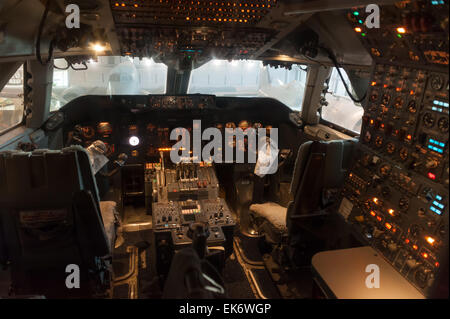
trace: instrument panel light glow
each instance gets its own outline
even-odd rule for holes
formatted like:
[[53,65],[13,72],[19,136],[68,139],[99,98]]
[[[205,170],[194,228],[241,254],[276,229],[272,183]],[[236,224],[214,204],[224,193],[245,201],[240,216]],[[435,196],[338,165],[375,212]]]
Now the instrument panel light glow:
[[135,146],[139,145],[140,141],[138,137],[136,136],[131,136],[129,139],[129,143],[131,146]]

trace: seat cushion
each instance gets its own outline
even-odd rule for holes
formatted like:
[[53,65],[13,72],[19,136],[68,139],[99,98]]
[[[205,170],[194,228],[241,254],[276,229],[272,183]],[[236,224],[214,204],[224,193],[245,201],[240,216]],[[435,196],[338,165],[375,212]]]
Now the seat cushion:
[[100,209],[103,221],[105,232],[111,247],[113,249],[116,236],[116,227],[118,223],[118,214],[116,208],[117,204],[113,201],[100,201]]
[[281,232],[287,231],[286,224],[286,220],[287,208],[284,207],[276,203],[269,202],[262,204],[252,204],[250,207],[250,211],[254,212],[257,215],[264,218],[278,230]]

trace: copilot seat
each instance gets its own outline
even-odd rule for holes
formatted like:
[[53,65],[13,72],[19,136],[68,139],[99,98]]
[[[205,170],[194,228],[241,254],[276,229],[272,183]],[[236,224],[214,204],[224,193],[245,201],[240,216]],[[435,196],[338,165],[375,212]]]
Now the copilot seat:
[[356,140],[336,140],[324,142],[314,141],[309,141],[302,144],[298,151],[290,187],[290,192],[294,199],[285,207],[273,202],[268,202],[261,204],[252,204],[250,207],[250,212],[256,228],[265,238],[268,243],[274,245],[278,245],[287,240],[292,241],[299,229],[296,225],[302,222],[306,217],[313,216],[319,211],[323,205],[324,193],[325,190],[339,187],[343,181],[350,162],[353,146]]
[[[94,177],[87,152],[81,147],[73,146],[60,151],[38,150],[32,152],[8,151],[0,153],[0,263],[11,270],[12,292],[16,295],[40,294],[51,298],[108,296],[110,289],[111,250],[115,239],[115,231],[116,215],[114,202],[100,203]],[[66,272],[67,265],[75,265],[79,268],[80,288],[71,288],[76,281],[71,275],[77,275],[72,271]]]

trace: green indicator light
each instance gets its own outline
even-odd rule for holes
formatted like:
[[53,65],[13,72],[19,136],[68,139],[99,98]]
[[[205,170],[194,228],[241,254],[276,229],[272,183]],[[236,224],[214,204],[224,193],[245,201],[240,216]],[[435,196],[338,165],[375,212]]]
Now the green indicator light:
[[361,33],[361,36],[365,37],[366,35],[366,33]]
[[363,24],[363,20],[359,20],[357,21],[361,24]]
[[354,11],[353,14],[353,15],[358,16],[359,16],[359,12],[358,11]]
[[398,39],[399,38],[402,38],[402,35],[401,34],[397,34]]

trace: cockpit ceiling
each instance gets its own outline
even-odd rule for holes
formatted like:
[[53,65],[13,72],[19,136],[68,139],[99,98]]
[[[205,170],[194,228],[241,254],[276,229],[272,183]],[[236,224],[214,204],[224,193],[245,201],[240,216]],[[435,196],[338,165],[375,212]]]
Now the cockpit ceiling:
[[191,26],[195,27],[216,26],[221,24],[232,27],[237,25],[250,26],[255,26],[278,5],[277,0],[245,0],[239,1],[233,0],[223,1],[198,0],[194,1],[166,0],[152,0],[143,2],[131,0],[110,0],[111,7],[116,24],[135,24],[139,23],[147,25],[186,25],[186,23]]
[[[304,41],[315,37],[309,35],[305,37],[303,31],[311,28],[317,36],[318,41],[340,38],[344,45],[339,47],[343,63],[355,64],[354,61],[364,61],[364,64],[370,64],[370,56],[361,45],[358,39],[343,36],[342,30],[334,31],[323,26],[320,17],[328,11],[342,12],[342,17],[336,16],[345,20],[345,10],[355,5],[360,6],[371,2],[367,0],[357,1],[338,1],[332,4],[323,0],[146,0],[51,0],[50,8],[41,39],[41,48],[44,55],[52,38],[56,35],[61,36],[54,51],[55,56],[68,55],[89,55],[96,54],[87,46],[94,41],[103,45],[106,49],[105,54],[139,57],[152,57],[155,61],[173,64],[180,69],[200,66],[212,58],[225,59],[257,59],[275,61],[298,61],[302,59],[299,49]],[[0,8],[0,18],[6,21],[3,27],[7,36],[3,43],[9,48],[7,52],[0,47],[0,56],[21,56],[34,55],[36,35],[47,1],[33,0],[23,2],[11,0],[5,0],[6,4]],[[81,30],[70,30],[63,27],[66,16],[65,7],[70,4],[76,4],[80,7]],[[31,12],[35,13],[26,26],[20,27],[14,21],[15,14],[19,12]],[[351,25],[346,21],[347,32],[351,33]],[[63,48],[68,44],[72,45],[67,50]],[[355,52],[359,52],[357,59],[354,58]],[[10,16],[3,13],[10,11]],[[346,61],[347,55],[351,59]],[[21,46],[17,46],[20,40]]]

